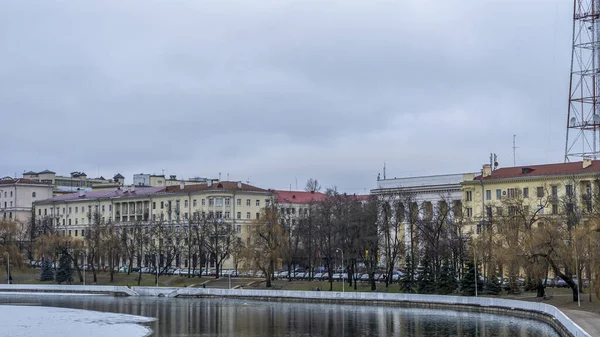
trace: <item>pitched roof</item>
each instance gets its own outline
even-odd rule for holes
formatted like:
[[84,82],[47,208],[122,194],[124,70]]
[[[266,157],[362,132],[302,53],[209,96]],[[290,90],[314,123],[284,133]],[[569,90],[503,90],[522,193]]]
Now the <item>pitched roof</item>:
[[32,171],[28,171],[28,172],[23,173],[23,175],[36,175],[37,173]]
[[55,172],[51,171],[46,169],[46,170],[39,172],[37,173],[40,174],[56,174]]
[[[494,171],[493,171],[491,175],[483,178],[485,180],[517,178],[547,176],[571,175],[595,173],[600,174],[600,160],[592,160],[590,166],[583,168],[583,161],[564,163],[547,164],[500,168]],[[474,180],[482,180],[482,175],[474,177]]]
[[2,179],[0,180],[0,184],[5,185],[21,184],[36,185],[46,185],[50,186],[49,184],[43,183],[39,181],[30,179],[20,178],[16,178],[18,179]]
[[200,191],[239,191],[262,192],[268,192],[268,190],[247,184],[243,183],[228,181],[221,181],[219,182],[213,182],[211,186],[208,186],[208,184],[202,184],[184,185],[184,188],[182,190],[180,185],[174,185],[166,187],[165,192],[170,193],[184,193]]
[[83,196],[79,196],[79,192],[67,194],[55,197],[38,202],[38,204],[45,204],[55,202],[69,201],[91,199],[102,199],[115,198],[134,197],[145,196],[157,193],[165,189],[164,187],[147,187],[145,188],[136,188],[134,191],[130,192],[127,190],[116,189],[114,190],[103,190],[87,192],[87,190]]
[[300,203],[304,204],[309,203],[315,201],[320,201],[326,198],[328,195],[318,192],[294,191],[275,190],[276,198],[276,202],[283,203]]
[[112,178],[117,179],[124,179],[125,177],[123,176],[119,173],[118,173]]

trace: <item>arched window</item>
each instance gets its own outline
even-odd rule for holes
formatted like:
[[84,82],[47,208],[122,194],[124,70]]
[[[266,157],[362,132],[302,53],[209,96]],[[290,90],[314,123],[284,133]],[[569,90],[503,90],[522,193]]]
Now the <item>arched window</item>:
[[36,191],[32,192],[32,198],[36,198],[36,192],[34,192]]

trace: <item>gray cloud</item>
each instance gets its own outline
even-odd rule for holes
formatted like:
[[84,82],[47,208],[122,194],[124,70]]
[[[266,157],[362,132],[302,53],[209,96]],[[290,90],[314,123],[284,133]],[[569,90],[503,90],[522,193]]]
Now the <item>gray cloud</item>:
[[220,172],[236,180],[248,180],[263,187],[290,188],[312,176],[348,192],[361,192],[374,186],[377,174],[386,160],[390,176],[477,171],[491,151],[499,154],[501,165],[512,165],[512,134],[518,134],[518,165],[562,161],[567,101],[572,7],[563,1],[483,1],[479,0],[417,1],[335,1],[299,2],[266,0],[230,2],[196,1],[11,2],[0,0],[0,105],[5,160],[0,165],[0,175],[48,168],[63,174],[80,169],[109,176],[119,171],[129,179],[133,173],[165,171],[182,176],[215,176]]

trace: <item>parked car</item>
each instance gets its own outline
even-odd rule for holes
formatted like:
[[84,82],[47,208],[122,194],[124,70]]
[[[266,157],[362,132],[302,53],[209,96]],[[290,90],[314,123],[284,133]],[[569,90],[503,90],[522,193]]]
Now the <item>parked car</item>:
[[316,280],[321,280],[323,279],[323,275],[324,273],[319,272],[315,274],[314,274],[313,278]]

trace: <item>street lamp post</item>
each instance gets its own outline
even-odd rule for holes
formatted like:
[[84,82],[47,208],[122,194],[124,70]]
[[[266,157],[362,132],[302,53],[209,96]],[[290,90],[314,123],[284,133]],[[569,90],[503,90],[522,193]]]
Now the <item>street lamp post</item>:
[[156,265],[156,287],[159,287],[159,273],[158,256],[158,252],[155,257]]
[[342,288],[342,292],[345,292],[345,280],[343,279],[344,265],[344,254],[342,249],[341,248],[337,248],[335,252],[340,251],[342,256]]
[[10,281],[10,254],[7,252],[4,253],[7,255],[7,273],[8,271],[7,280],[7,284],[8,284],[12,283]]

